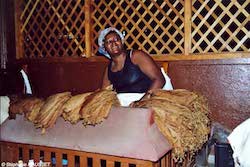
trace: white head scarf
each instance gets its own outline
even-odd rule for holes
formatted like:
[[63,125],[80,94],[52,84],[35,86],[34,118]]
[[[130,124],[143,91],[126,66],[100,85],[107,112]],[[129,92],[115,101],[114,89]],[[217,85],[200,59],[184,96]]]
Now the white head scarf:
[[104,44],[104,40],[106,36],[110,31],[115,31],[120,37],[123,45],[124,43],[124,37],[122,33],[118,30],[116,28],[110,27],[108,28],[107,28],[103,30],[99,33],[98,41],[98,45],[99,45],[98,51],[103,54],[108,58],[111,59],[110,55],[109,55],[105,49]]

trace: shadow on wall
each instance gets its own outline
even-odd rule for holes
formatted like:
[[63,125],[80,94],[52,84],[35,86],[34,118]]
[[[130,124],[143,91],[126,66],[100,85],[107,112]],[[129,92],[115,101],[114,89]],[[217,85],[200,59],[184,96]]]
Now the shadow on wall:
[[8,64],[6,69],[1,69],[0,72],[0,94],[1,96],[10,95],[19,95],[23,94],[24,88],[24,81],[20,72],[22,68],[21,66],[14,64]]

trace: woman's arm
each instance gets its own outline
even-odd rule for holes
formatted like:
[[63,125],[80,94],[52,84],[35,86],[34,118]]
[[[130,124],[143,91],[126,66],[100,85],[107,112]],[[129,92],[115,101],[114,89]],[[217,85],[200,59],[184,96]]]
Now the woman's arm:
[[133,51],[131,58],[132,62],[137,65],[138,65],[142,72],[146,74],[152,81],[152,83],[149,89],[149,91],[156,89],[160,89],[164,86],[165,82],[165,79],[159,68],[151,56],[144,52],[145,51],[135,50],[137,51]]
[[102,86],[101,88],[103,89],[110,85],[111,85],[111,83],[108,78],[108,66],[105,70],[103,77]]

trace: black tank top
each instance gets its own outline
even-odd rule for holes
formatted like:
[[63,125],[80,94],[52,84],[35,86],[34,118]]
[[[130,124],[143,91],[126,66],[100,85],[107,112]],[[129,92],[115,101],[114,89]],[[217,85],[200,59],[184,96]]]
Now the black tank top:
[[133,64],[130,58],[130,52],[132,53],[132,51],[130,51],[127,55],[125,61],[123,69],[120,69],[122,70],[116,72],[112,72],[111,69],[112,62],[111,61],[108,67],[108,77],[111,82],[112,83],[115,90],[119,93],[141,93],[146,92],[149,88],[152,82],[148,76],[143,73],[137,65]]

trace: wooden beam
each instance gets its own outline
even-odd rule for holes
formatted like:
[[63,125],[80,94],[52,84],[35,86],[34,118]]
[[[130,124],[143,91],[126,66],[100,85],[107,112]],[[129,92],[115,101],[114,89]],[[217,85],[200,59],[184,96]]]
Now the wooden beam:
[[85,37],[86,51],[85,53],[86,57],[90,57],[92,54],[91,39],[92,41],[91,34],[92,34],[91,29],[91,0],[86,0],[85,3]]
[[22,1],[17,1],[15,0],[14,3],[15,9],[14,7],[15,13],[15,38],[16,42],[15,40],[16,46],[16,59],[24,58],[24,45],[23,47],[24,42],[25,38],[24,40],[24,36],[22,32],[23,31],[20,31],[22,27],[21,22],[21,11],[22,13],[21,5]]
[[225,53],[212,53],[196,54],[182,55],[184,54],[178,55],[168,55],[152,56],[155,61],[170,61],[187,60],[200,60],[217,59],[226,59],[243,58],[250,58],[250,52],[237,52],[231,53],[233,52],[229,52]]
[[191,44],[192,46],[191,39],[191,25],[192,9],[192,0],[186,0],[184,5],[184,14],[185,18],[184,25],[184,53],[185,55],[189,55],[190,52],[191,54]]

